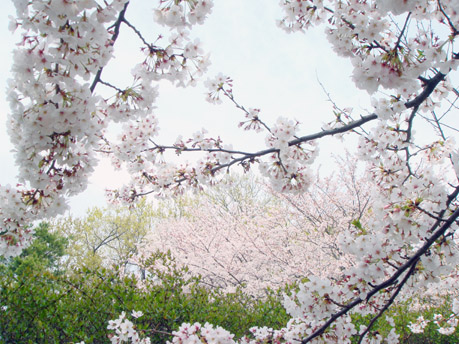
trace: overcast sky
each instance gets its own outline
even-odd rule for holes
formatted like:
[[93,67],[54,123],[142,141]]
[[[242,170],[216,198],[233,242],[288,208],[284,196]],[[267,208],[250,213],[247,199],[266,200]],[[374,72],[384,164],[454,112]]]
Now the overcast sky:
[[[246,107],[260,108],[262,118],[268,123],[272,123],[280,116],[292,117],[300,121],[303,135],[320,130],[322,123],[333,119],[330,104],[318,80],[324,85],[339,106],[354,108],[354,114],[364,114],[369,105],[369,97],[355,88],[350,79],[351,67],[349,62],[334,55],[320,28],[306,33],[286,34],[277,27],[275,22],[280,16],[278,1],[254,0],[232,0],[228,1],[216,1],[213,13],[206,23],[194,30],[193,35],[200,37],[206,51],[210,52],[212,64],[209,77],[221,72],[232,77],[234,81],[234,96]],[[172,143],[180,133],[185,137],[204,127],[213,135],[222,137],[224,142],[233,144],[234,148],[256,145],[253,132],[247,133],[237,128],[238,122],[243,119],[243,114],[228,103],[217,106],[205,102],[205,90],[202,86],[186,89],[177,89],[163,82],[159,88],[160,95],[157,112],[161,129],[159,143]],[[1,1],[0,5],[1,33],[3,46],[0,64],[0,81],[2,92],[0,96],[0,157],[2,164],[0,171],[0,184],[14,184],[17,171],[11,151],[12,147],[6,134],[5,125],[8,108],[5,99],[6,80],[10,77],[11,52],[17,39],[8,30],[8,15],[14,15],[14,9],[10,1]],[[112,66],[104,71],[104,78],[123,87],[130,84],[129,71],[137,61],[140,44],[128,31],[128,27],[122,27],[120,39],[116,44],[116,58]],[[104,187],[116,187],[122,183],[122,175],[116,175],[108,163],[102,162],[91,180],[91,185],[88,190],[70,201],[72,212],[81,215],[88,206],[104,206]],[[127,18],[142,31],[147,40],[154,41],[161,30],[153,24],[151,1],[132,1],[127,13]],[[321,161],[323,165],[339,145],[334,141],[321,146]],[[259,142],[264,142],[264,134],[258,134]],[[119,73],[123,68],[127,74]]]

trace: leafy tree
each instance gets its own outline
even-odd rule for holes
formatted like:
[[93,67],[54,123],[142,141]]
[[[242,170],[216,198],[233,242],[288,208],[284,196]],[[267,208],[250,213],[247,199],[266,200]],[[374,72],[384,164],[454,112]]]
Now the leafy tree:
[[16,257],[7,259],[2,259],[3,263],[2,270],[8,270],[17,275],[22,275],[29,271],[37,271],[48,270],[54,273],[63,272],[63,257],[66,253],[66,250],[68,246],[68,239],[62,235],[50,231],[49,224],[45,222],[41,222],[34,230],[34,240],[28,248],[24,249],[20,255]]
[[131,256],[137,252],[137,246],[148,232],[152,230],[155,215],[154,210],[146,201],[141,201],[134,207],[114,207],[101,208],[95,207],[88,210],[86,216],[82,218],[65,217],[53,222],[52,227],[55,232],[68,238],[69,242],[67,253],[66,265],[71,268],[86,267],[93,269],[100,266],[108,267],[112,265],[123,266],[127,265]]
[[140,288],[136,279],[125,275],[122,270],[98,268],[94,270],[86,268],[78,269],[71,274],[56,275],[46,270],[34,270],[31,266],[24,267],[24,274],[16,275],[10,271],[0,277],[0,339],[2,343],[72,343],[76,341],[101,344],[110,342],[106,330],[108,322],[124,310],[142,311],[145,315],[137,325],[138,330],[148,334],[154,343],[162,343],[171,338],[170,334],[182,322],[204,320],[229,328],[240,336],[246,334],[247,326],[258,326],[265,324],[272,326],[279,326],[288,319],[281,303],[279,295],[273,292],[262,302],[245,295],[239,291],[233,294],[222,294],[216,290],[210,291],[199,284],[199,278],[190,278],[185,267],[178,267],[168,254],[157,253],[150,258],[148,267],[150,274],[156,276],[155,280],[148,281]]

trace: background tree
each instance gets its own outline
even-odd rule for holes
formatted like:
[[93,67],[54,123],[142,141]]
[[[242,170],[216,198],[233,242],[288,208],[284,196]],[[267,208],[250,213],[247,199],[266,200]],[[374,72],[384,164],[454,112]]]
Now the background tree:
[[230,177],[222,184],[202,194],[184,197],[192,201],[178,200],[181,216],[162,219],[146,237],[140,248],[140,260],[156,250],[169,251],[194,274],[202,276],[203,283],[229,291],[239,286],[251,294],[260,295],[269,287],[276,289],[304,278],[334,276],[353,264],[352,258],[341,251],[338,244],[339,234],[356,224],[365,224],[371,207],[371,191],[361,172],[357,172],[356,161],[341,161],[342,167],[340,174],[317,180],[307,192],[296,196],[277,193],[250,174]]
[[21,275],[29,271],[38,271],[47,270],[57,274],[64,271],[64,265],[63,260],[67,250],[69,241],[68,238],[58,233],[52,232],[48,223],[43,222],[34,228],[34,242],[18,256],[13,258],[3,259],[0,262],[3,266],[0,267],[4,270],[8,270],[17,275]]
[[113,265],[126,267],[131,256],[137,253],[137,246],[143,239],[148,232],[152,231],[155,218],[154,209],[143,200],[134,207],[114,207],[100,208],[96,207],[88,210],[87,215],[81,218],[65,217],[53,222],[52,227],[54,232],[64,236],[69,240],[66,263],[68,268],[83,267],[94,268],[98,266],[108,267]]
[[278,294],[272,293],[262,302],[240,292],[229,295],[222,294],[216,290],[210,291],[199,284],[197,278],[190,278],[185,267],[178,267],[168,254],[156,253],[150,260],[150,264],[147,268],[150,274],[157,276],[157,280],[146,288],[139,289],[137,280],[132,276],[126,276],[121,269],[88,268],[76,269],[70,274],[56,275],[46,270],[37,270],[30,266],[26,267],[22,276],[10,272],[0,275],[0,342],[5,343],[23,344],[69,343],[81,342],[98,344],[109,343],[112,336],[107,330],[108,321],[116,317],[126,309],[130,317],[132,310],[145,314],[135,328],[149,335],[153,343],[163,343],[172,337],[170,333],[177,328],[179,322],[204,320],[229,328],[240,336],[244,335],[247,330],[244,326],[260,326],[264,324],[272,326],[279,326],[288,319]]

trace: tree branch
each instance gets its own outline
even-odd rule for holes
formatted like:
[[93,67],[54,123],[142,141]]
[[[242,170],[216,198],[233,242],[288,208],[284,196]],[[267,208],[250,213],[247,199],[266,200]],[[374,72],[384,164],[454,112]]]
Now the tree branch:
[[422,92],[416,97],[412,100],[405,103],[406,108],[412,108],[421,105],[423,101],[427,99],[432,93],[435,89],[438,84],[445,79],[446,75],[440,72],[438,72],[435,76],[430,79],[426,80],[423,79],[424,83],[425,81],[425,86]]
[[[129,4],[129,0],[124,6],[123,10],[119,13],[119,15],[116,21],[113,25],[114,31],[113,35],[112,35],[110,44],[112,47],[115,43],[119,35],[121,23],[124,21],[124,17],[128,6]],[[93,93],[95,89],[95,88],[100,81],[101,75],[104,68],[105,67],[101,67],[97,72],[92,84],[91,83],[90,89],[91,93]]]
[[[412,265],[416,265],[421,256],[425,254],[430,248],[450,227],[459,217],[459,207],[452,214],[449,218],[445,220],[443,225],[435,231],[434,230],[439,224],[439,222],[434,223],[429,232],[434,232],[430,237],[421,248],[419,248],[413,256],[393,274],[390,278],[376,286],[369,292],[365,300],[367,301],[378,292],[398,282],[398,278],[407,270],[412,269]],[[364,301],[364,300],[359,297],[351,301],[345,308],[331,316],[329,320],[316,331],[308,337],[302,340],[301,344],[305,344],[309,342],[313,339],[323,334],[337,319],[346,314],[352,309]],[[459,193],[459,185],[452,194],[448,197],[448,201],[451,201],[457,197]],[[445,208],[444,212],[446,212]]]

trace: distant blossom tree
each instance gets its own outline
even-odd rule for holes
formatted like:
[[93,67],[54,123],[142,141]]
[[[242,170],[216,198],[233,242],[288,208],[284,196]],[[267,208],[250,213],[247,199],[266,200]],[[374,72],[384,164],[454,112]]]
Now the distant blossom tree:
[[[347,111],[336,109],[334,119],[316,133],[302,134],[299,123],[284,116],[272,124],[264,122],[262,112],[239,104],[233,92],[231,79],[223,74],[207,81],[209,100],[217,103],[225,99],[234,103],[246,117],[239,123],[243,129],[266,132],[266,149],[251,152],[250,147],[234,148],[219,138],[207,137],[204,129],[188,139],[180,138],[169,144],[157,143],[158,122],[153,110],[157,95],[155,83],[164,78],[180,86],[194,85],[210,63],[197,40],[190,41],[187,30],[204,21],[212,10],[213,0],[159,0],[154,19],[166,29],[159,40],[150,43],[129,19],[129,1],[61,0],[15,0],[17,14],[10,27],[21,29],[22,38],[14,54],[13,77],[7,88],[11,111],[8,121],[9,133],[15,146],[16,163],[20,166],[19,186],[1,185],[0,190],[1,207],[0,252],[6,256],[18,255],[32,238],[30,222],[61,213],[65,207],[65,198],[85,190],[99,153],[111,155],[115,166],[125,165],[132,174],[132,182],[112,195],[129,203],[147,194],[180,193],[186,189],[217,183],[226,170],[237,165],[247,169],[257,166],[276,191],[302,193],[311,183],[311,166],[317,156],[320,138],[346,133],[359,135],[358,159],[367,161],[370,181],[375,185],[371,218],[366,225],[351,229],[341,242],[343,251],[353,254],[357,263],[335,279],[315,279],[301,285],[298,292],[286,299],[285,306],[293,319],[282,329],[253,328],[250,336],[239,340],[244,343],[281,342],[349,343],[352,336],[357,336],[360,343],[380,343],[384,338],[371,331],[372,325],[402,292],[416,292],[417,288],[437,284],[453,272],[458,264],[457,244],[459,176],[458,149],[453,135],[458,129],[448,120],[458,111],[455,102],[459,94],[449,77],[457,69],[459,56],[455,43],[459,34],[458,0],[281,0],[279,26],[288,32],[306,31],[310,26],[323,26],[329,41],[338,55],[349,59],[354,67],[352,78],[356,85],[373,96],[371,114],[355,117]],[[103,70],[111,60],[120,29],[133,30],[146,57],[132,68],[133,82],[131,87],[121,88],[105,79]],[[233,343],[236,339],[224,330],[207,324],[183,324],[174,334],[176,343]],[[117,333],[111,337],[112,342],[142,341],[132,326],[127,326],[121,317],[109,326]],[[205,156],[196,163],[172,163],[162,154],[168,151],[187,156],[191,152],[202,152]],[[457,325],[458,307],[454,301],[451,319],[445,322],[437,321],[442,332],[447,333]],[[373,315],[371,322],[357,329],[349,317],[352,312]],[[116,141],[105,132],[111,122],[123,123],[123,131]],[[431,135],[418,135],[415,129],[426,123],[431,126]],[[397,335],[393,330],[385,342],[397,343]],[[106,98],[101,90],[113,93]]]
[[157,250],[171,252],[179,262],[189,267],[191,273],[202,276],[201,282],[230,292],[239,287],[251,294],[259,296],[264,294],[266,288],[279,288],[304,278],[333,277],[354,264],[352,256],[344,254],[339,248],[339,237],[356,224],[364,224],[368,217],[371,205],[371,191],[367,180],[357,173],[355,162],[340,161],[343,169],[338,175],[316,180],[309,189],[298,195],[277,193],[252,177],[232,176],[208,192],[193,197],[185,196],[185,201],[179,200],[177,206],[169,204],[168,208],[177,209],[177,216],[173,216],[165,209],[166,217],[158,221],[139,247],[139,253],[134,259],[139,261],[139,265]]

